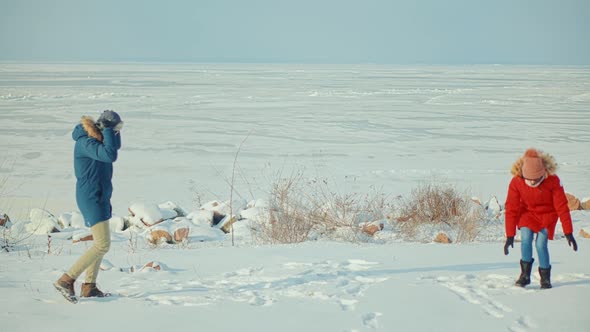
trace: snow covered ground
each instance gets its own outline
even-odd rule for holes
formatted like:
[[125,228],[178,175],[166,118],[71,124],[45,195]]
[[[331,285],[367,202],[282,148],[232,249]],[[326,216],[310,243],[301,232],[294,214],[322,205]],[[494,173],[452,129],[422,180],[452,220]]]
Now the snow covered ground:
[[[0,180],[5,180],[0,197],[0,212],[9,214],[14,224],[29,221],[31,208],[43,208],[57,215],[75,212],[71,130],[82,114],[97,116],[102,109],[116,109],[124,119],[123,148],[115,165],[113,207],[116,216],[126,216],[128,207],[137,202],[160,203],[172,200],[190,212],[211,199],[228,200],[230,177],[235,169],[235,198],[248,201],[265,197],[276,174],[303,170],[309,179],[322,180],[339,192],[377,192],[404,196],[421,183],[440,179],[486,201],[494,195],[503,203],[513,161],[528,147],[538,147],[556,156],[565,190],[581,198],[590,196],[590,155],[585,152],[590,141],[590,67],[527,67],[487,66],[437,67],[250,65],[72,64],[28,64],[4,63],[0,65],[0,140],[2,147]],[[252,242],[242,227],[234,247],[228,237],[194,226],[186,244],[151,247],[142,236],[113,231],[113,244],[99,277],[99,287],[115,295],[104,299],[82,299],[78,305],[69,304],[50,286],[79,256],[90,243],[72,243],[73,229],[51,236],[31,235],[11,252],[0,254],[0,330],[13,331],[135,330],[190,329],[213,331],[255,330],[277,331],[587,331],[590,321],[586,308],[590,294],[589,240],[579,237],[579,229],[590,230],[590,210],[572,213],[579,252],[573,252],[558,229],[557,239],[550,243],[554,289],[540,291],[536,272],[531,286],[523,290],[512,285],[519,272],[519,244],[504,257],[501,219],[492,225],[473,243],[447,245],[405,242],[395,236],[395,228],[387,227],[376,240],[354,243],[321,240],[292,245],[262,245]],[[151,261],[161,269],[142,268]],[[237,167],[232,166],[239,148]]]
[[[121,238],[106,256],[114,268],[100,273],[99,287],[117,295],[102,299],[81,299],[77,306],[67,302],[50,286],[86,247],[56,240],[53,246],[61,250],[61,254],[45,255],[42,241],[29,259],[27,252],[2,254],[0,276],[3,331],[101,331],[105,329],[149,331],[168,329],[194,329],[210,331],[304,331],[586,331],[590,319],[586,309],[590,292],[590,277],[588,240],[580,239],[580,250],[574,254],[563,239],[551,243],[554,289],[540,291],[538,276],[534,272],[532,285],[524,289],[513,286],[518,270],[518,250],[505,257],[500,243],[480,243],[460,245],[401,243],[355,245],[346,243],[310,242],[295,245],[247,246],[232,247],[225,243],[212,246],[198,243],[179,249],[151,249],[140,246],[134,253]],[[151,260],[166,266],[159,271],[151,270],[128,272],[132,266],[141,266]]]

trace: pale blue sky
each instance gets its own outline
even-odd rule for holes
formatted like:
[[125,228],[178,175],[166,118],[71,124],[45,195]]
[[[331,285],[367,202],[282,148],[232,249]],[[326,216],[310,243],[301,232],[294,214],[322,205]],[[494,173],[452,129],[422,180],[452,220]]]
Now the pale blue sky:
[[137,61],[244,62],[341,63],[436,64],[545,64],[590,65],[590,1],[586,0],[276,0],[128,0],[0,0],[0,60],[33,61]]

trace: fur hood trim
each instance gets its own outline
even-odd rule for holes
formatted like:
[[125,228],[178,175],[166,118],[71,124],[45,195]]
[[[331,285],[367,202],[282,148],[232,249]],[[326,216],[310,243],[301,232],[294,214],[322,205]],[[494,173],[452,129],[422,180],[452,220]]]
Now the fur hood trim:
[[[543,162],[543,164],[549,176],[550,175],[554,175],[556,172],[558,167],[555,158],[551,155],[540,150],[536,150],[539,157]],[[517,159],[514,163],[511,168],[511,175],[516,176],[523,177],[522,172],[522,168],[524,155]]]
[[83,129],[87,132],[89,137],[95,138],[97,140],[101,142],[103,141],[103,136],[101,132],[96,125],[94,120],[92,117],[88,116],[83,116],[81,120],[81,122]]

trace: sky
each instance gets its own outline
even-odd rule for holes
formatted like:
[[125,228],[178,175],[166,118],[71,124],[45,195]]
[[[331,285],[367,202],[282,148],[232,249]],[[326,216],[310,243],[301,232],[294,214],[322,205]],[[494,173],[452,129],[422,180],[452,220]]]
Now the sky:
[[454,64],[523,64],[590,65],[590,44],[587,39],[590,32],[590,2],[583,0],[482,0],[417,0],[413,1],[375,0],[362,1],[314,0],[287,1],[283,0],[171,0],[167,1],[1,0],[0,5],[0,61],[145,61],[168,62],[309,63]]

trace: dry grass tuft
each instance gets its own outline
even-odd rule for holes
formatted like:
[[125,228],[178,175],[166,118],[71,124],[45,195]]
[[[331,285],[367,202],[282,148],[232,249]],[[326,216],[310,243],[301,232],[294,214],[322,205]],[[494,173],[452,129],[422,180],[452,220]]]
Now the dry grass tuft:
[[484,211],[473,203],[469,197],[457,191],[455,187],[448,185],[433,183],[427,183],[413,189],[409,198],[402,201],[400,208],[401,217],[397,219],[403,220],[400,224],[400,229],[403,236],[408,239],[416,239],[421,228],[426,225],[442,226],[440,228],[447,228],[456,231],[456,242],[469,242],[474,240],[482,229],[482,224],[479,222],[484,219]]

